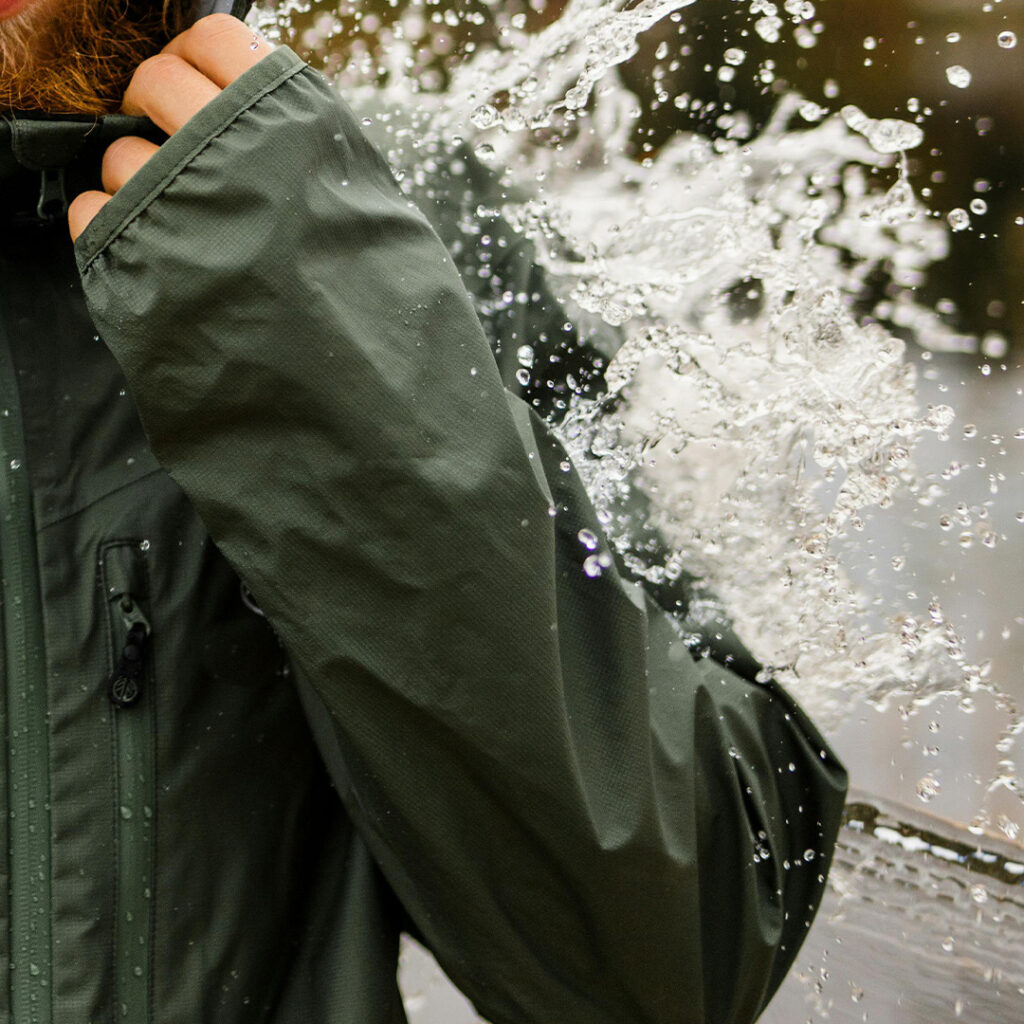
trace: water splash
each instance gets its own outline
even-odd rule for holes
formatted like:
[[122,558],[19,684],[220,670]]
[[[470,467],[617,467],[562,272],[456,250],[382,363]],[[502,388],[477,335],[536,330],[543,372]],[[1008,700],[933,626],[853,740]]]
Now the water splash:
[[[1011,754],[1023,725],[1016,709],[972,656],[935,595],[887,607],[849,571],[845,558],[868,513],[883,516],[899,502],[927,511],[941,499],[941,489],[915,468],[915,449],[925,435],[945,436],[955,417],[949,406],[921,407],[905,338],[934,351],[977,351],[978,340],[958,333],[915,297],[931,265],[948,255],[949,232],[970,229],[972,215],[960,208],[934,217],[910,186],[904,153],[925,141],[920,126],[845,106],[836,111],[793,95],[782,97],[771,123],[755,135],[744,114],[723,109],[714,121],[715,139],[681,133],[639,162],[627,155],[642,110],[610,72],[635,54],[644,33],[695,0],[643,0],[634,6],[603,0],[570,0],[558,20],[533,34],[514,19],[502,29],[500,48],[482,47],[452,72],[446,90],[432,94],[410,79],[416,26],[396,32],[368,68],[356,62],[343,72],[346,91],[367,79],[397,103],[417,107],[421,139],[457,136],[532,197],[499,211],[533,242],[551,281],[579,318],[598,317],[621,333],[606,379],[618,402],[577,400],[561,429],[615,546],[636,572],[657,582],[686,569],[700,580],[690,616],[733,620],[751,649],[826,726],[838,724],[858,700],[917,708],[953,692],[966,710],[978,693],[991,693],[1008,723],[997,743],[1004,756],[991,787],[1021,790]],[[782,12],[769,0],[751,0],[756,35],[772,43],[788,30],[800,46],[814,45],[814,4],[787,0]],[[655,559],[637,552],[632,498],[640,491],[668,547]],[[722,69],[746,68],[746,52],[723,46]],[[967,88],[971,72],[957,64],[946,70],[950,85]],[[867,300],[869,281],[887,280],[883,297]],[[530,374],[533,353],[520,353],[521,373]],[[606,567],[595,554],[587,563],[595,575]],[[410,7],[399,20],[421,18],[420,8]]]
[[[608,367],[608,387],[628,399],[610,413],[608,403],[577,402],[563,430],[611,532],[631,522],[622,512],[635,485],[647,492],[659,527],[672,543],[671,560],[698,574],[714,597],[700,607],[739,622],[746,641],[822,720],[836,723],[857,695],[882,704],[901,691],[921,700],[980,680],[952,626],[938,608],[896,615],[880,628],[869,596],[848,580],[835,542],[860,527],[866,507],[887,508],[900,493],[935,500],[914,473],[912,451],[922,433],[946,431],[954,418],[951,408],[918,408],[914,371],[894,330],[912,331],[932,348],[959,350],[966,344],[908,294],[931,262],[946,255],[946,230],[927,214],[899,167],[887,192],[871,190],[867,172],[900,140],[908,146],[920,143],[917,126],[872,120],[850,108],[812,128],[794,129],[800,99],[785,99],[767,130],[750,139],[738,123],[731,139],[678,136],[644,167],[621,156],[630,113],[612,92],[594,104],[594,136],[581,132],[571,150],[530,152],[525,167],[545,182],[545,196],[504,212],[538,243],[550,275],[581,308],[624,328],[624,343]],[[903,292],[871,311],[891,329],[858,318],[854,299],[883,264]],[[633,555],[634,569],[658,581],[665,564],[640,565]],[[617,534],[621,551],[630,558],[631,535]],[[593,159],[594,137],[602,141],[602,159]]]

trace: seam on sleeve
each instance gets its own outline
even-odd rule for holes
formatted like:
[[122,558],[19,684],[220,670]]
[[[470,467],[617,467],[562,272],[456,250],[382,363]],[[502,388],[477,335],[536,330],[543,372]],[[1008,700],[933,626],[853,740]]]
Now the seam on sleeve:
[[[84,275],[95,261],[109,246],[208,145],[226,130],[242,115],[268,94],[299,73],[308,70],[308,65],[287,47],[282,46],[230,84],[177,132],[169,138],[141,169],[130,179],[98,213],[76,241],[74,248],[79,271]],[[241,104],[235,94],[240,92],[247,98]]]

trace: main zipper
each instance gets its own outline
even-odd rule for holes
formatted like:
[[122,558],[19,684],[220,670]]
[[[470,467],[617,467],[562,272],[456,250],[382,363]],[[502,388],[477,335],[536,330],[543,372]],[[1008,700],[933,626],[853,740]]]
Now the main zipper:
[[0,559],[3,569],[3,614],[8,738],[7,761],[7,788],[10,870],[9,901],[10,929],[10,1019],[17,1024],[52,1024],[52,935],[48,697],[42,610],[29,479],[27,472],[20,398],[5,326],[0,315],[0,472]]
[[144,609],[148,591],[144,542],[135,540],[106,543],[100,553],[100,570],[108,613],[113,664],[105,692],[113,708],[113,765],[116,789],[114,814],[118,864],[114,929],[115,1018],[134,1024],[148,1024],[152,1015],[152,944],[155,849],[154,706],[151,662],[152,628]]

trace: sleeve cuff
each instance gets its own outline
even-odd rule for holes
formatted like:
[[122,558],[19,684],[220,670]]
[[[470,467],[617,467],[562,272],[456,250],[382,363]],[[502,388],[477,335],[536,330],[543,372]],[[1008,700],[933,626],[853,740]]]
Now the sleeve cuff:
[[84,274],[90,265],[133,220],[141,214],[166,187],[207,145],[264,96],[295,75],[310,68],[289,47],[281,46],[230,84],[163,144],[141,169],[126,182],[92,220],[75,242],[75,254],[79,272]]

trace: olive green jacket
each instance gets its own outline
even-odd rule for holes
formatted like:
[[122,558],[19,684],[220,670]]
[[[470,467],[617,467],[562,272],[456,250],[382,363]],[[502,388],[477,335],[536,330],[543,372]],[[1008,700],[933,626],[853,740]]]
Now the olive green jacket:
[[[481,319],[448,251],[327,82],[283,47],[237,80],[177,133],[104,208],[71,250],[59,215],[63,196],[95,183],[99,157],[110,137],[147,127],[130,119],[5,121],[0,157],[0,540],[6,769],[0,785],[9,898],[0,927],[0,1021],[22,1023],[397,1024],[405,1019],[394,974],[399,933],[415,933],[492,1024],[749,1024],[789,968],[819,901],[843,802],[846,775],[810,722],[779,688],[693,651],[670,616],[601,556],[608,547],[577,475],[535,405],[553,414],[573,387],[555,371],[563,361],[599,367],[572,330],[557,339],[539,325],[564,319],[539,286]],[[497,364],[527,342],[544,354],[543,386],[504,388]],[[533,281],[526,248],[508,244],[492,257],[489,276]],[[463,269],[478,280],[487,244],[470,233]]]

